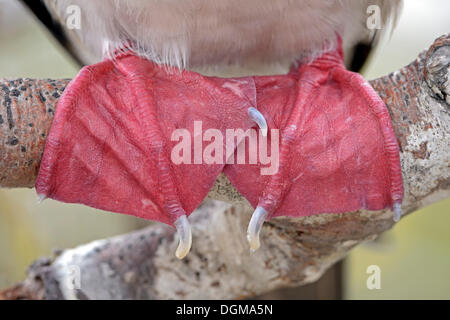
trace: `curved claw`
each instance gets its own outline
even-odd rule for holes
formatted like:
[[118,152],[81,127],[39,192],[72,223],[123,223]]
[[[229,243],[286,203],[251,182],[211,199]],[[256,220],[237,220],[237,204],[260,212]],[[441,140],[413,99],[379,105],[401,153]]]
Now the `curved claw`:
[[402,215],[401,203],[396,202],[396,203],[393,204],[394,218],[393,218],[395,222],[398,222],[400,219]]
[[257,123],[262,132],[262,134],[265,138],[266,135],[267,137],[268,129],[267,123],[264,117],[256,108],[252,107],[251,106],[248,110],[248,114],[251,120],[252,120]]
[[46,195],[42,194],[38,194],[38,200],[37,198],[38,204],[41,204],[43,201],[47,199]]
[[259,206],[258,206],[254,212],[248,226],[247,233],[247,239],[250,245],[252,251],[256,251],[260,246],[260,244],[259,235],[264,222],[266,220],[268,213],[265,209]]
[[192,242],[192,234],[190,225],[187,219],[186,215],[181,215],[174,223],[174,224],[177,230],[177,232],[179,236],[179,244],[175,254],[178,259],[183,259],[189,252],[191,248]]

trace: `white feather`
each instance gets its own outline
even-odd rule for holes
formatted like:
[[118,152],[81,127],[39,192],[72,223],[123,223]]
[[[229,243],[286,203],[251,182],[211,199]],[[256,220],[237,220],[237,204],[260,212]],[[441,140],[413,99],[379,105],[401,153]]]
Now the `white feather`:
[[111,57],[126,41],[130,41],[138,54],[158,63],[186,68],[236,64],[248,67],[257,64],[286,63],[313,58],[326,48],[335,46],[336,32],[344,37],[344,45],[348,47],[358,41],[369,38],[372,32],[366,28],[367,8],[371,3],[380,6],[384,25],[398,10],[401,0],[371,0],[191,0],[45,0],[46,4],[61,21],[66,20],[66,10],[69,5],[78,5],[82,11],[81,27],[73,36],[78,37],[93,55],[95,60],[101,60],[105,55]]

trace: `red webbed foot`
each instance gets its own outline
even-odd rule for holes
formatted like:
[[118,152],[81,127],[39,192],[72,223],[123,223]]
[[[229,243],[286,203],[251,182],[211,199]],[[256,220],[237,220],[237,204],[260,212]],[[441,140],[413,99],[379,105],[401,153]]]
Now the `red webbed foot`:
[[[177,256],[182,259],[189,250],[192,238],[187,216],[199,205],[213,185],[218,174],[224,171],[234,185],[256,209],[249,225],[248,236],[251,247],[255,250],[259,247],[259,233],[265,220],[278,216],[304,216],[322,213],[340,213],[362,209],[377,210],[389,207],[395,210],[395,218],[399,219],[403,189],[397,144],[386,107],[377,95],[361,76],[344,70],[341,50],[327,53],[310,64],[301,66],[287,75],[223,79],[156,65],[131,53],[83,69],[67,88],[59,103],[47,142],[36,184],[38,194],[65,202],[82,203],[97,208],[163,222],[177,228],[180,238]],[[245,135],[237,134],[231,148],[222,139],[229,132],[247,132],[256,123],[261,129],[260,144],[253,150],[244,145]],[[244,148],[246,158],[259,154],[259,163],[224,165]],[[203,139],[214,142],[207,146],[202,144]],[[262,153],[270,144],[271,150]]]
[[[272,150],[271,158],[278,158],[278,170],[266,176],[260,173],[263,164],[226,166],[225,171],[231,182],[256,208],[248,228],[248,240],[253,251],[259,248],[259,233],[265,220],[278,216],[298,217],[324,213],[344,213],[361,209],[378,210],[388,207],[394,210],[394,219],[398,220],[401,214],[401,204],[403,196],[403,189],[398,146],[386,106],[372,88],[360,75],[346,70],[343,64],[342,50],[325,53],[310,64],[301,65],[286,76],[259,77],[255,79],[258,99],[258,107],[268,121],[269,131],[267,145],[272,145],[279,134],[279,150]],[[277,135],[273,129],[281,130]]]
[[[217,176],[222,170],[228,156],[224,147],[222,151],[223,157],[214,163],[205,164],[201,158],[204,148],[195,144],[198,134],[202,140],[203,131],[216,130],[225,136],[225,130],[232,128],[247,129],[253,126],[255,120],[262,129],[267,131],[265,120],[255,108],[256,94],[253,78],[228,79],[208,78],[195,73],[157,65],[129,52],[116,57],[113,61],[108,59],[98,64],[85,67],[66,89],[59,102],[52,127],[50,131],[36,184],[36,190],[39,195],[70,203],[80,203],[97,208],[162,222],[176,227],[181,240],[175,256],[182,259],[189,251],[192,240],[191,230],[187,217],[202,201],[212,187]],[[181,155],[176,152],[178,143],[185,138],[188,143]],[[200,125],[200,133],[195,132]],[[190,143],[193,134],[194,144]],[[197,153],[201,153],[198,161]]]

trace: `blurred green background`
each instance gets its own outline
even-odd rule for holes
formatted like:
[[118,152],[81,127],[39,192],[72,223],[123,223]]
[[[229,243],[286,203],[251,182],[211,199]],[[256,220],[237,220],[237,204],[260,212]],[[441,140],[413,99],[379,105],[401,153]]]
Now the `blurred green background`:
[[[345,263],[345,299],[450,299],[450,198],[411,214],[397,224],[393,230],[385,234],[377,241],[361,245],[350,254]],[[7,287],[23,279],[27,266],[40,256],[51,256],[53,249],[71,247],[93,240],[122,233],[145,226],[148,222],[128,216],[108,213],[78,205],[63,204],[50,200],[38,205],[35,190],[21,189],[8,190],[2,189],[0,193],[0,289]],[[72,78],[77,74],[78,68],[64,51],[47,35],[45,30],[14,0],[0,0],[0,77],[13,78],[21,77],[40,78]],[[444,0],[423,1],[419,0],[406,0],[399,24],[391,39],[387,39],[366,70],[365,77],[370,79],[389,73],[411,62],[421,50],[428,47],[435,38],[450,31],[450,1]],[[366,270],[369,265],[378,265],[381,269],[381,290],[368,290],[366,286],[367,277]]]

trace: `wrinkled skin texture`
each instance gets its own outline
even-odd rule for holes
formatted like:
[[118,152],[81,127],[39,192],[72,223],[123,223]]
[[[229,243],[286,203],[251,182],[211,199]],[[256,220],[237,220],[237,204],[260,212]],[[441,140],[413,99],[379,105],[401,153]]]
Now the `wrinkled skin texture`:
[[[83,69],[66,90],[59,104],[46,146],[36,185],[37,193],[60,201],[85,204],[93,207],[159,221],[172,225],[177,218],[184,214],[189,214],[199,205],[213,185],[218,174],[223,171],[237,189],[255,206],[262,205],[273,216],[303,216],[324,213],[335,213],[353,211],[361,208],[379,210],[401,202],[403,195],[403,189],[397,144],[386,107],[370,86],[358,75],[344,70],[342,52],[339,50],[325,54],[310,64],[299,66],[287,75],[225,79],[204,76],[190,71],[181,71],[160,66],[131,54],[120,56],[113,62],[108,60]],[[222,164],[174,164],[170,158],[171,151],[178,141],[170,141],[174,129],[185,128],[193,135],[194,121],[202,121],[203,132],[210,128],[220,130],[224,137],[226,129],[248,129],[255,126],[247,116],[248,107],[255,107],[265,116],[270,129],[280,129],[280,146],[279,169],[275,175],[260,175],[260,164],[224,164],[229,157],[224,147]]]
[[269,217],[280,216],[308,216],[314,214],[351,212],[362,208],[370,210],[380,210],[402,201],[403,189],[398,146],[386,107],[370,86],[360,75],[344,70],[341,52],[330,52],[312,63],[293,70],[288,76],[268,77],[259,77],[256,81],[258,105],[268,122],[269,128],[282,128],[280,152],[280,168],[278,173],[273,176],[259,174],[259,166],[251,165],[234,165],[225,167],[225,173],[240,193],[246,197],[253,206],[259,205],[269,212]]

